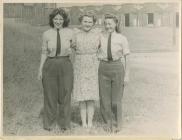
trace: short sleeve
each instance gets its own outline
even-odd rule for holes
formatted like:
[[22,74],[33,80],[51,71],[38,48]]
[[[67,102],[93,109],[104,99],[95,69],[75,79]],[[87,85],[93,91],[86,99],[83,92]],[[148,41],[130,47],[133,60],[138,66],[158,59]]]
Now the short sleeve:
[[48,53],[47,50],[47,42],[46,35],[47,34],[43,33],[42,38],[42,49],[41,47],[42,51],[42,54],[47,54]]
[[123,55],[127,55],[130,54],[129,45],[128,41],[126,37],[123,37],[122,42],[123,51]]

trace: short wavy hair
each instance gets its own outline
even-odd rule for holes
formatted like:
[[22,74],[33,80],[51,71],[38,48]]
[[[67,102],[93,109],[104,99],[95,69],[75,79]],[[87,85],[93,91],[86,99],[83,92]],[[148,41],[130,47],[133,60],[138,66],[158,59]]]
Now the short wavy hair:
[[104,15],[104,19],[113,19],[116,24],[118,23],[118,17],[116,15],[109,13],[108,13]]
[[[120,25],[118,24],[120,24],[117,16],[113,14],[109,13],[107,13],[104,15],[104,19],[106,20],[107,19],[114,19],[112,20],[116,23],[116,27],[115,30],[117,33],[121,33]],[[104,22],[105,25],[105,21]]]
[[68,15],[64,9],[60,8],[57,8],[53,10],[49,16],[49,24],[53,29],[54,27],[53,19],[57,14],[58,16],[58,14],[62,16],[64,21],[62,26],[64,27],[62,28],[67,27],[68,27],[70,20],[68,16]]
[[83,17],[87,16],[85,17],[91,17],[93,20],[94,25],[95,24],[97,20],[96,15],[95,17],[95,12],[91,10],[90,11],[86,11],[80,15],[78,19],[80,22],[81,23],[83,19]]

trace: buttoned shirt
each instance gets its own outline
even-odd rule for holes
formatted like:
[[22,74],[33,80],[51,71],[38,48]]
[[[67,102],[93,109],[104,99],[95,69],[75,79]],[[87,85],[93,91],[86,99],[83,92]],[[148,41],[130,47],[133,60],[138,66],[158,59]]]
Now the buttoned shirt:
[[[118,33],[114,31],[111,35],[111,51],[113,60],[117,60],[125,56],[126,54],[127,56],[130,52],[127,39],[125,36],[120,33]],[[109,34],[104,31],[102,31],[100,35],[100,45],[97,55],[100,60],[108,61],[107,56],[107,52],[108,40]]]
[[[45,54],[50,57],[55,57],[56,53],[57,45],[57,30],[56,30],[52,28],[48,30],[43,33],[43,37],[42,41],[43,39],[42,46],[42,54]],[[71,53],[72,52],[70,46],[72,41],[73,35],[73,31],[71,29],[67,28],[63,28],[59,30],[61,43],[61,53],[57,55],[60,56],[69,56]]]

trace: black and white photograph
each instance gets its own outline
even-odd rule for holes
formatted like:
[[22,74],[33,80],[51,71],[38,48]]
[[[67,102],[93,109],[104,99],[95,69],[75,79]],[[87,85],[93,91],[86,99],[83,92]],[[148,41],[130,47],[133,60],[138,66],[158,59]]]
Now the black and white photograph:
[[174,0],[170,2],[166,1],[159,2],[146,1],[138,2],[122,1],[115,2],[86,2],[88,1],[70,3],[66,2],[56,3],[3,3],[3,78],[3,103],[2,112],[3,120],[2,124],[3,130],[3,136],[124,136],[135,137],[139,136],[150,137],[158,137],[181,138],[181,23],[181,1]]

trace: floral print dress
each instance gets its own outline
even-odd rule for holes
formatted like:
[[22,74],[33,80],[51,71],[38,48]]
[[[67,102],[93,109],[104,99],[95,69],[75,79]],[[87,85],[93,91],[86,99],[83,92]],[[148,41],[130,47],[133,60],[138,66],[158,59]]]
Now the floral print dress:
[[96,100],[99,100],[99,96],[98,79],[98,64],[99,64],[96,53],[97,53],[98,48],[99,44],[99,36],[97,32],[94,32],[94,30],[88,31],[90,32],[85,32],[81,30],[75,34],[75,39],[76,51],[75,58],[73,66],[74,66],[74,74],[73,99],[76,101]]

